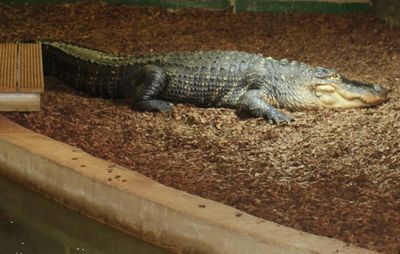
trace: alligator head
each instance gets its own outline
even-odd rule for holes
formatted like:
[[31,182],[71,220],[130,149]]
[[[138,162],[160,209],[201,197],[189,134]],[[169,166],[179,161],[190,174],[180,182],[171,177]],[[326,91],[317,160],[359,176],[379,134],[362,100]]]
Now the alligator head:
[[[387,90],[381,86],[376,84],[371,84],[350,80],[333,70],[320,67],[314,68],[306,64],[295,62],[288,64],[284,62],[281,66],[280,73],[281,77],[279,79],[280,86],[274,86],[277,101],[280,106],[295,110],[305,108],[327,107],[332,108],[353,108],[368,107],[378,105],[388,100]],[[286,75],[289,73],[293,73],[294,70],[295,75]],[[287,68],[290,68],[291,72],[289,72]]]
[[325,68],[317,67],[311,80],[309,87],[317,99],[317,104],[324,107],[345,108],[351,108],[368,107],[380,104],[388,100],[387,90],[381,86],[376,84],[371,84],[350,80],[346,78],[334,71]]

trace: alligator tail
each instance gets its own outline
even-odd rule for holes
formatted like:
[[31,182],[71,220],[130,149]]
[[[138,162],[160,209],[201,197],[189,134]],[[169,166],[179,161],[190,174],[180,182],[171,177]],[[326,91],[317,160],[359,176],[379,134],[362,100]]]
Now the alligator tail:
[[75,45],[52,41],[44,41],[30,40],[27,42],[38,42],[42,44],[42,50],[45,75],[54,76],[78,90],[86,92],[93,96],[105,98],[121,98],[128,97],[128,92],[132,83],[132,76],[134,65],[130,61],[129,57],[122,57],[107,53]]

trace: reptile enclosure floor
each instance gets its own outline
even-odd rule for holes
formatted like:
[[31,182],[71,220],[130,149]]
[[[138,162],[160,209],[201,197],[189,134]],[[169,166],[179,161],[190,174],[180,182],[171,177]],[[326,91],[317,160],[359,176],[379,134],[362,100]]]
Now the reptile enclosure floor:
[[231,109],[201,109],[180,103],[170,115],[134,112],[127,101],[109,101],[92,97],[72,89],[51,78],[45,80],[47,91],[43,94],[41,113],[7,113],[6,116],[31,129],[82,149],[96,156],[138,171],[164,184],[236,207],[251,214],[311,233],[332,237],[367,248],[386,253],[400,253],[400,31],[390,28],[373,15],[368,13],[337,15],[319,14],[270,14],[240,13],[235,15],[228,11],[213,12],[200,10],[169,12],[160,9],[106,4],[99,1],[73,4],[31,5],[0,5],[0,41],[5,42],[42,37],[73,42],[99,49],[122,54],[138,54],[177,51],[223,49],[256,52],[276,58],[287,58],[336,69],[351,78],[382,84],[390,90],[391,101],[379,107],[349,110],[323,110],[304,112],[290,112],[297,120],[289,125],[273,126],[260,119],[240,119]]

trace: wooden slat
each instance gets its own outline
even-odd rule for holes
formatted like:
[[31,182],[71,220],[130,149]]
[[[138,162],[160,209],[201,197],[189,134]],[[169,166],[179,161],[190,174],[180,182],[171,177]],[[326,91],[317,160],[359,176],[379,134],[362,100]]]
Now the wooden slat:
[[44,88],[42,60],[41,45],[37,43],[33,44],[18,44],[19,58],[19,79],[17,83],[17,92],[43,92]]
[[0,44],[0,92],[16,92],[17,86],[17,44],[7,43],[3,43],[5,44]]
[[44,91],[44,86],[42,60],[41,45],[37,43],[33,44],[29,43],[16,44],[10,43],[0,44],[0,92],[14,93],[17,92],[29,92],[38,93]]
[[0,45],[0,111],[36,111],[40,110],[40,93],[44,91],[44,84],[42,62],[41,44],[22,44],[4,43]]

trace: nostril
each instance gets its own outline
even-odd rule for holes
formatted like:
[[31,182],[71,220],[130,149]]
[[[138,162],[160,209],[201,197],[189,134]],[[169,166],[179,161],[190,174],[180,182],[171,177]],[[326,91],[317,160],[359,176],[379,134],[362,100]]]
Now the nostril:
[[379,92],[380,90],[381,92],[382,88],[380,85],[376,85],[375,83],[374,88],[374,90]]
[[382,95],[386,95],[388,91],[383,87],[380,85],[374,85],[374,90],[377,92]]

